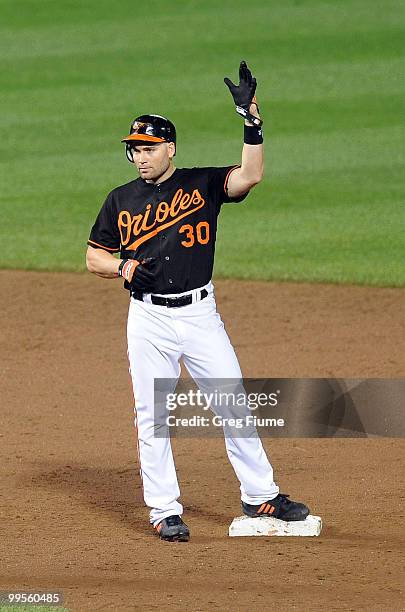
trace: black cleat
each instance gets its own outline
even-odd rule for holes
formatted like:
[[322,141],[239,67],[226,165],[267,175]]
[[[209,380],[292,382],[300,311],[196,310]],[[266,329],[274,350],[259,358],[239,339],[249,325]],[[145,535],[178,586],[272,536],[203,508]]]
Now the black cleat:
[[160,539],[168,541],[180,541],[185,542],[189,540],[190,536],[189,528],[187,526],[182,520],[180,516],[176,515],[172,515],[165,518],[155,527],[159,535]]
[[309,514],[309,508],[302,503],[292,501],[288,499],[289,495],[280,493],[273,499],[263,503],[260,505],[250,505],[242,501],[242,508],[245,515],[252,517],[271,517],[286,521],[304,521]]

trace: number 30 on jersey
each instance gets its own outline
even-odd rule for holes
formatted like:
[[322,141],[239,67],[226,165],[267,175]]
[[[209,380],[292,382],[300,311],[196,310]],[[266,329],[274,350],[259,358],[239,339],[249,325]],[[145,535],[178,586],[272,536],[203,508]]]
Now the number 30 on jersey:
[[200,221],[195,227],[189,224],[182,225],[182,226],[179,230],[179,234],[185,234],[185,239],[180,242],[184,247],[189,248],[193,246],[196,241],[201,244],[204,245],[208,243],[210,238],[209,223],[205,221]]

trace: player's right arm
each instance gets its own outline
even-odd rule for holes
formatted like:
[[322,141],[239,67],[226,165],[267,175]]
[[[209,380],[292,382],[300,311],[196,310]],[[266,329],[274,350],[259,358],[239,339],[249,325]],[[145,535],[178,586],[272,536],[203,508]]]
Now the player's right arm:
[[86,260],[87,269],[91,272],[102,278],[111,279],[121,277],[127,281],[132,289],[144,292],[150,292],[153,288],[155,284],[155,274],[157,262],[157,258],[151,257],[142,260],[141,262],[135,259],[118,259],[108,252],[100,248],[99,249],[89,246],[87,247]]
[[118,253],[121,248],[121,238],[117,223],[117,208],[114,198],[114,190],[107,197],[91,230],[86,255],[86,264],[89,271],[102,278],[109,279],[121,277],[126,281],[125,288],[130,288],[137,291],[146,292],[153,290],[156,283],[156,274],[157,258],[153,257],[143,258],[139,261],[133,257],[129,259],[120,259],[115,257],[113,253]]
[[119,277],[119,266],[123,260],[115,257],[110,253],[100,248],[95,248],[88,246],[86,254],[86,266],[89,271],[100,277],[110,279]]
[[136,260],[126,265],[127,260],[119,259],[113,255],[120,251],[120,234],[117,223],[117,207],[113,191],[108,194],[108,195],[103,205],[91,230],[86,255],[86,264],[89,271],[102,278],[111,279],[122,276],[130,283],[132,279],[135,269],[138,264]]

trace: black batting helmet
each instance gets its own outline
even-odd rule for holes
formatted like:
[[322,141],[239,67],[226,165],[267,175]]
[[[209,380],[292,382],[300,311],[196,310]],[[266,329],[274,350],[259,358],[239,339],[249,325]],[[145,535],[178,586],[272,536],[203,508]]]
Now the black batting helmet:
[[120,141],[126,143],[126,154],[129,161],[133,162],[131,150],[135,144],[148,144],[166,142],[172,142],[176,144],[176,130],[174,124],[166,118],[159,115],[141,115],[132,122],[130,128],[130,134]]

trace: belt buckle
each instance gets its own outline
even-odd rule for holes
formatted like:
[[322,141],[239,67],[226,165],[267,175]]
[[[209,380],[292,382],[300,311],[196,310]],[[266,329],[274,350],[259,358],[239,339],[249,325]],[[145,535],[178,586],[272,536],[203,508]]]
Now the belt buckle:
[[180,297],[171,298],[167,298],[167,307],[172,308],[179,307],[192,303],[188,301],[189,296],[178,296]]

